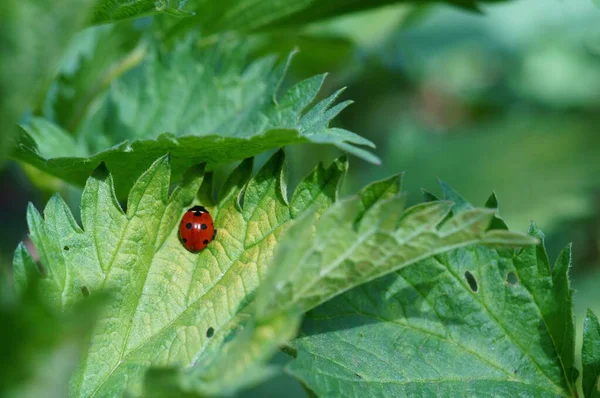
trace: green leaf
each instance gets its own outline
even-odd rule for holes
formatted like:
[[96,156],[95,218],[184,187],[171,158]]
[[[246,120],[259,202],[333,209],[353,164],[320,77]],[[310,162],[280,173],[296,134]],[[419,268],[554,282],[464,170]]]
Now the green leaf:
[[[345,291],[407,266],[425,258],[460,247],[476,243],[497,243],[487,231],[494,212],[487,209],[470,209],[458,213],[451,218],[447,217],[453,206],[452,202],[444,201],[422,204],[404,209],[404,197],[392,194],[386,199],[374,201],[374,197],[381,197],[382,187],[398,179],[393,178],[383,182],[370,185],[355,198],[338,202],[318,218],[309,216],[304,217],[294,224],[280,243],[275,256],[273,270],[263,285],[257,298],[258,314],[269,314],[294,310],[307,311]],[[500,245],[516,247],[537,242],[534,238],[517,234],[508,233]]]
[[103,23],[156,14],[167,14],[175,16],[190,16],[190,12],[185,10],[184,7],[187,1],[175,0],[101,0],[96,3],[93,14],[92,23]]
[[585,397],[600,397],[600,325],[597,318],[593,312],[588,309],[586,317],[584,321],[583,338],[582,354],[583,376],[583,380],[582,384]]
[[[295,29],[301,25],[354,12],[358,12],[393,4],[410,3],[405,0],[358,0],[354,1],[340,0],[324,0],[320,1],[306,0],[289,0],[284,2],[271,0],[258,2],[250,0],[232,0],[225,2],[215,2],[203,0],[189,0],[186,5],[185,10],[193,12],[193,16],[177,21],[174,31],[179,32],[192,29],[199,26],[204,34],[208,34],[232,30],[236,31],[247,32],[272,28],[283,29]],[[477,10],[477,4],[499,2],[504,0],[446,0],[447,3],[473,10]],[[422,1],[426,3],[431,1]]]
[[215,396],[232,395],[241,390],[253,387],[276,374],[279,370],[266,364],[270,358],[274,356],[277,350],[296,336],[301,317],[299,313],[281,313],[272,317],[245,323],[239,330],[234,330],[234,335],[217,354],[208,358],[204,355],[197,361],[200,365],[182,369],[151,369],[147,374],[145,380],[144,396],[156,397],[173,396]]
[[[160,157],[137,181],[129,194],[126,211],[121,210],[114,193],[112,178],[105,166],[100,166],[89,179],[83,192],[81,208],[82,227],[78,226],[64,202],[56,195],[47,205],[43,218],[31,205],[28,211],[30,233],[45,273],[42,286],[45,297],[54,307],[67,310],[84,294],[94,295],[105,290],[113,292],[113,298],[94,331],[82,365],[71,383],[71,396],[120,395],[128,390],[139,394],[144,373],[150,367],[173,367],[191,365],[202,355],[219,351],[222,341],[238,323],[238,316],[251,301],[258,285],[265,277],[276,244],[290,222],[311,207],[320,208],[329,206],[336,199],[338,183],[348,167],[345,159],[337,160],[328,167],[319,166],[301,183],[289,200],[286,196],[283,152],[279,151],[251,179],[252,160],[242,162],[225,183],[216,202],[198,201],[211,188],[203,177],[202,167],[193,168],[184,176],[182,184],[169,195],[171,159]],[[210,210],[218,233],[215,241],[199,254],[189,253],[179,241],[177,231],[182,214],[194,204],[202,204]],[[23,282],[34,265],[26,251],[21,250],[15,258],[15,278]]]
[[0,61],[0,160],[2,160],[12,146],[13,135],[17,133],[16,126],[24,112],[35,108],[58,61],[73,34],[85,23],[94,0],[69,0],[58,2],[50,2],[42,0],[27,1],[13,0],[3,0],[0,5],[0,48],[2,48],[2,57]]
[[81,353],[87,341],[86,337],[91,329],[100,304],[103,300],[86,300],[78,304],[76,312],[61,314],[51,310],[40,297],[37,282],[40,280],[32,275],[29,285],[24,287],[17,297],[3,277],[0,281],[0,317],[2,324],[0,331],[0,338],[3,343],[0,347],[0,397],[65,397],[68,390],[69,378],[79,362]]
[[[574,366],[574,324],[568,274],[570,263],[570,246],[562,252],[552,269],[542,243],[521,250],[499,249],[478,245],[456,249],[424,259],[410,267],[405,267],[392,274],[355,288],[315,309],[306,318],[299,337],[294,343],[298,355],[287,370],[320,396],[342,395],[365,396],[451,396],[490,395],[572,396],[575,392],[576,370]],[[404,250],[386,251],[394,263],[400,263]],[[536,227],[531,227],[531,237],[544,238]],[[473,210],[464,210],[453,217],[469,214]],[[508,234],[506,230],[492,231],[486,232]]]
[[[497,213],[494,218],[490,227],[492,229],[503,230],[507,230],[509,229],[506,223],[500,216],[497,211]],[[486,208],[499,209],[499,202],[495,192],[493,192],[486,202],[485,205]]]
[[[83,123],[92,131],[100,127],[111,133],[102,134],[104,146],[95,152],[91,151],[98,139],[94,134],[85,133],[78,139],[49,122],[36,119],[28,126],[13,157],[76,185],[83,185],[88,175],[103,161],[112,171],[119,199],[124,197],[138,175],[150,165],[154,159],[166,153],[171,155],[174,181],[179,181],[184,171],[195,163],[206,162],[209,169],[253,156],[268,150],[296,143],[310,142],[322,144],[332,144],[345,151],[375,163],[380,160],[360,146],[374,146],[371,142],[346,130],[328,127],[329,122],[350,102],[334,103],[340,91],[310,107],[319,93],[325,76],[321,75],[303,81],[278,96],[278,92],[288,63],[275,67],[275,59],[271,57],[260,59],[245,68],[243,53],[237,45],[225,49],[211,48],[196,56],[190,45],[183,43],[171,54],[160,57],[156,52],[138,69],[130,72],[113,84],[108,100],[99,114]],[[93,123],[96,118],[102,123]]]
[[[91,108],[99,103],[112,82],[126,72],[140,64],[143,60],[147,50],[145,41],[140,41],[141,31],[137,29],[130,23],[122,23],[89,28],[75,35],[62,60],[60,67],[47,96],[44,109],[44,116],[73,133],[80,133],[80,128]],[[85,138],[90,141],[95,139],[94,135]],[[86,133],[84,125],[82,133]],[[93,141],[90,146],[94,148]]]

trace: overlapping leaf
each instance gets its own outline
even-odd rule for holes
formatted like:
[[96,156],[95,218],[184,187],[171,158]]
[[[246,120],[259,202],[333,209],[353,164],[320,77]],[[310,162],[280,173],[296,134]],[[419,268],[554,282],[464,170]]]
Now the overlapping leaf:
[[[129,388],[134,390],[149,366],[182,366],[192,364],[201,352],[212,350],[211,345],[229,333],[230,324],[252,299],[255,290],[267,271],[275,245],[290,221],[312,206],[325,208],[335,200],[338,183],[347,167],[344,160],[335,161],[329,168],[318,167],[302,182],[288,201],[283,171],[284,153],[279,152],[250,180],[252,161],[244,161],[232,174],[220,192],[219,201],[211,203],[210,184],[203,181],[202,168],[192,169],[184,178],[183,183],[170,194],[170,162],[168,157],[161,158],[136,182],[129,195],[125,213],[115,199],[112,180],[105,167],[100,167],[88,181],[83,194],[81,207],[82,227],[77,224],[64,202],[57,195],[48,203],[43,217],[31,206],[27,212],[32,239],[39,254],[45,277],[41,283],[47,300],[59,309],[70,309],[80,298],[107,290],[114,293],[110,305],[103,314],[94,332],[82,365],[71,384],[71,396],[118,396]],[[177,229],[182,214],[194,203],[198,203],[197,196],[212,213],[218,231],[216,240],[198,255],[187,252],[178,240]],[[15,275],[19,286],[27,286],[28,274],[38,272],[25,248],[20,245],[15,256]]]
[[422,259],[460,247],[476,243],[517,247],[537,242],[534,238],[521,234],[488,230],[496,210],[484,209],[472,209],[449,216],[455,203],[448,201],[438,201],[414,206],[405,210],[402,196],[394,195],[399,189],[398,176],[369,186],[355,199],[338,203],[317,220],[306,217],[292,227],[282,242],[274,261],[277,265],[264,286],[263,294],[258,297],[259,312],[270,313],[286,310],[296,307],[306,312],[344,291],[405,267]]
[[[528,395],[537,396],[572,396],[577,373],[574,364],[574,325],[568,275],[570,263],[570,247],[562,252],[555,265],[551,268],[543,245],[527,247],[521,250],[495,249],[478,245],[430,257],[385,277],[354,289],[312,311],[305,320],[300,337],[294,342],[298,355],[289,367],[289,371],[320,396],[412,396]],[[533,236],[544,238],[534,226],[529,233]],[[465,206],[455,217],[472,212]],[[487,232],[506,236],[507,230]]]
[[360,146],[372,146],[371,142],[343,129],[328,127],[330,120],[348,105],[349,101],[334,105],[338,92],[311,107],[323,83],[324,75],[305,80],[292,87],[280,96],[278,92],[288,63],[275,67],[275,59],[271,57],[263,58],[246,67],[243,53],[238,46],[208,49],[198,55],[189,43],[184,43],[170,54],[161,57],[156,52],[138,69],[131,71],[113,85],[107,102],[94,116],[88,117],[81,128],[87,130],[77,138],[45,120],[36,119],[26,127],[14,157],[71,183],[83,185],[87,176],[103,161],[114,173],[119,198],[124,197],[135,180],[156,158],[167,152],[171,154],[174,181],[178,181],[185,170],[193,164],[204,162],[211,168],[256,155],[268,150],[295,143],[310,142],[335,145],[341,149],[375,163],[379,160]]

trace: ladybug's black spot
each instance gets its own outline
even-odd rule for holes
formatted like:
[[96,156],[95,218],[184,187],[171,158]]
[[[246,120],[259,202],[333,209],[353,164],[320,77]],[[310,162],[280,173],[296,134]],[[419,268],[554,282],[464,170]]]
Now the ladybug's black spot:
[[205,245],[209,243],[209,240],[204,240],[203,242]]
[[202,215],[202,212],[198,211],[197,211],[192,214],[197,217],[198,217]]
[[186,225],[186,229],[188,229],[188,230],[192,228],[192,223],[187,223]]
[[201,206],[195,206],[191,208],[187,211],[192,211],[196,214],[194,215],[200,215],[195,213],[203,213],[204,212],[209,213],[206,209],[205,207]]
[[207,225],[205,224],[201,224],[201,229],[203,230],[207,229]]
[[214,333],[214,329],[213,327],[209,327],[206,332],[206,336],[209,338],[213,337]]
[[183,243],[187,243],[187,239],[185,238],[182,239]]

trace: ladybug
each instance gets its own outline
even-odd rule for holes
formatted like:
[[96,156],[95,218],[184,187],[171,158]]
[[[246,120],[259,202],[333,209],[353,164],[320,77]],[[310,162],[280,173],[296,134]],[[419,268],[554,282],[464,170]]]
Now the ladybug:
[[192,253],[197,253],[203,250],[215,238],[217,231],[214,227],[212,218],[209,212],[202,206],[195,206],[186,211],[186,212],[183,216],[179,228],[179,237],[184,247]]

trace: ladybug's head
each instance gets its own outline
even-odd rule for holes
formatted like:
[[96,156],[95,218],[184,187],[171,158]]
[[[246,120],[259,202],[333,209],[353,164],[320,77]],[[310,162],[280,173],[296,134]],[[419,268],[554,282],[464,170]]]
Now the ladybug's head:
[[196,213],[200,213],[204,212],[205,213],[209,213],[206,209],[206,208],[202,206],[197,205],[187,210]]

